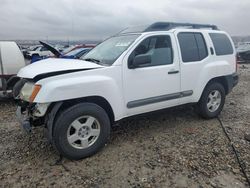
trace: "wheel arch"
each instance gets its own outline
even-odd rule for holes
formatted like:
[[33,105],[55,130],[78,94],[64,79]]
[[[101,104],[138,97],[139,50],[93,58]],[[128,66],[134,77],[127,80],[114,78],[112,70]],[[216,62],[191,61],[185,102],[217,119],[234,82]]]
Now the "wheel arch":
[[212,83],[219,83],[223,85],[221,86],[223,86],[225,90],[225,94],[227,95],[231,90],[226,76],[218,76],[220,77],[216,77],[209,80],[203,89],[199,99],[200,102],[200,100],[202,96],[202,95],[209,84],[210,85]]
[[230,91],[230,89],[226,76],[219,76],[221,77],[216,77],[211,79],[206,85],[205,87],[206,89],[207,85],[208,85],[215,82],[222,84],[225,90],[226,96]]
[[48,133],[49,140],[52,141],[53,131],[54,124],[61,113],[66,109],[77,104],[85,102],[92,103],[93,103],[103,108],[106,112],[107,113],[111,123],[111,125],[115,122],[115,118],[113,110],[111,106],[108,101],[104,98],[100,96],[88,96],[90,97],[86,97],[73,99],[57,102],[52,103],[49,107],[46,114],[46,125],[49,132]]

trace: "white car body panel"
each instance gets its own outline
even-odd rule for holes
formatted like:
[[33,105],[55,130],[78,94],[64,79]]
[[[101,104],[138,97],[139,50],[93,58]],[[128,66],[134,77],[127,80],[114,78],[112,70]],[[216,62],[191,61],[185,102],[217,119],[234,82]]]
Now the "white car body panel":
[[[21,68],[25,66],[25,61],[23,55],[15,42],[1,41],[0,44],[0,76],[9,76],[16,75]],[[0,89],[2,86],[2,81],[0,78]]]
[[234,45],[230,37],[225,32],[221,31],[215,31],[207,30],[209,31],[193,30],[188,29],[184,30],[180,30],[174,31],[177,42],[178,40],[177,35],[181,32],[193,32],[202,33],[206,42],[208,51],[208,56],[201,61],[192,62],[184,63],[182,60],[180,47],[178,42],[178,50],[180,55],[181,77],[181,90],[184,91],[189,90],[193,90],[193,95],[179,99],[181,104],[192,103],[198,102],[205,87],[208,82],[212,79],[220,76],[233,74],[236,70],[235,69],[235,48],[233,54],[229,55],[217,56],[211,54],[210,47],[214,47],[211,38],[209,37],[209,33],[221,33],[226,34],[231,41],[232,45]]
[[[0,73],[3,74],[8,75],[12,75],[17,74],[17,73],[21,68],[25,66],[25,63],[24,58],[20,50],[15,42],[0,42],[0,50],[2,66],[0,66]],[[3,65],[3,71],[2,68],[1,68]]]
[[35,98],[34,102],[39,103],[43,103],[60,101],[64,100],[73,99],[91,96],[98,96],[102,97],[108,101],[111,106],[113,110],[115,115],[115,119],[119,119],[123,118],[125,114],[125,110],[123,102],[122,84],[121,70],[121,66],[113,66],[109,67],[77,72],[46,78],[39,81],[36,83],[42,85],[42,89]]
[[[126,107],[128,103],[132,101],[171,94],[174,93],[180,92],[180,74],[173,74],[171,75],[167,73],[172,70],[180,71],[179,63],[179,59],[177,54],[175,54],[173,60],[173,64],[168,65],[154,66],[147,67],[134,69],[129,69],[127,63],[129,56],[136,47],[141,42],[145,39],[150,36],[161,35],[165,35],[170,36],[172,41],[175,39],[173,33],[166,33],[168,32],[160,33],[158,32],[154,34],[145,34],[141,36],[139,40],[137,40],[136,45],[129,49],[123,59],[122,66],[123,64],[123,78],[124,92],[123,90],[124,98],[124,104]],[[129,116],[133,115],[152,111],[168,107],[171,107],[179,104],[179,99],[173,99],[175,100],[170,100],[151,104],[133,108],[127,108],[127,115]],[[172,42],[173,51],[177,51],[176,43]]]
[[23,68],[18,72],[18,76],[21,77],[33,79],[36,75],[38,75],[46,73],[63,71],[68,70],[88,69],[93,68],[99,68],[103,66],[97,65],[97,64],[81,60],[67,59],[52,58],[48,58],[48,59],[41,60],[35,63],[29,65]]

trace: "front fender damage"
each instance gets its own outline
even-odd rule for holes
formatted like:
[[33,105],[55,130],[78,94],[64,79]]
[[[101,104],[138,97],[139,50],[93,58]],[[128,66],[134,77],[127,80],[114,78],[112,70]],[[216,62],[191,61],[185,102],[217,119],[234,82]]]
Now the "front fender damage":
[[53,140],[53,138],[52,140],[53,136],[53,125],[55,121],[57,112],[58,112],[63,103],[64,102],[59,102],[55,104],[52,108],[50,112],[46,117],[45,121],[46,125],[45,134],[48,139],[51,144]]

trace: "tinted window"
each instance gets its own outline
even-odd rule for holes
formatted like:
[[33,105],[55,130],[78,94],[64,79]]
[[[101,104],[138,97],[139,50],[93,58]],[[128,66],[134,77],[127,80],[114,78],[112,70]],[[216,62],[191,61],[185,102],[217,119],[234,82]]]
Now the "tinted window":
[[188,62],[199,61],[203,59],[208,56],[208,52],[207,49],[206,44],[203,37],[201,33],[179,33],[178,36],[178,38],[180,46],[182,58],[183,63],[184,62]]
[[172,64],[173,62],[173,57],[172,46],[170,36],[163,35],[165,36],[153,36],[146,39],[141,42],[131,54],[129,58],[129,64],[132,64],[134,58],[139,55],[150,55],[151,57],[151,63],[147,65],[143,65],[143,67],[148,66],[152,66],[163,65]]
[[209,34],[211,38],[215,49],[216,55],[226,55],[233,54],[233,48],[231,43],[229,39],[225,34],[219,33],[211,33]]
[[199,60],[201,60],[208,56],[208,52],[207,49],[206,44],[202,35],[203,34],[197,33],[193,34],[195,35],[195,38],[197,43],[199,54]]

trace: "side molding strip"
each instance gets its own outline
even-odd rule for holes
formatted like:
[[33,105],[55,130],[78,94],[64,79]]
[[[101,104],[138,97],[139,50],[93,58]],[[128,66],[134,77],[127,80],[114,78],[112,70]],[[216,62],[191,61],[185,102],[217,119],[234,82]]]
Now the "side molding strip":
[[189,91],[185,91],[171,94],[164,95],[153,97],[148,98],[144,99],[134,100],[136,101],[131,101],[127,103],[127,108],[132,108],[146,105],[154,103],[161,102],[174,99],[190,96],[194,93],[193,92],[192,90],[187,90]]

